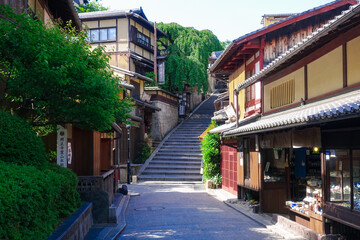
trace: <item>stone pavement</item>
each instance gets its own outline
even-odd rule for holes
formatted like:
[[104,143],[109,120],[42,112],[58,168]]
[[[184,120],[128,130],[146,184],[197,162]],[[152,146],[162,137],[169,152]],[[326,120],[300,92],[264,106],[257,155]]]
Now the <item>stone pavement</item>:
[[127,226],[117,239],[154,239],[158,238],[167,239],[204,239],[208,240],[213,239],[249,239],[254,240],[259,239],[284,239],[270,231],[262,225],[243,214],[236,211],[207,193],[202,183],[150,182],[144,183],[128,185],[131,194],[138,193],[140,196],[132,196],[127,210],[126,217]]

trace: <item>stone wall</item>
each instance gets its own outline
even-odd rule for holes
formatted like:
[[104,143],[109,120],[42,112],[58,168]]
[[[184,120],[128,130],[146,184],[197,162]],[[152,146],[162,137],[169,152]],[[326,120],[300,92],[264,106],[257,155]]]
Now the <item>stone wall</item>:
[[48,237],[47,240],[73,240],[84,239],[89,230],[93,226],[92,209],[93,203],[86,202],[60,225],[53,233],[53,234]]
[[152,117],[151,130],[151,139],[155,140],[156,141],[161,141],[167,133],[175,127],[178,123],[178,109],[176,106],[160,101],[154,101],[151,103],[157,107],[161,108],[161,111],[156,111],[158,112],[153,113]]
[[190,98],[190,112],[201,103],[202,99],[202,94],[198,94],[197,91],[193,91],[195,92],[191,93]]

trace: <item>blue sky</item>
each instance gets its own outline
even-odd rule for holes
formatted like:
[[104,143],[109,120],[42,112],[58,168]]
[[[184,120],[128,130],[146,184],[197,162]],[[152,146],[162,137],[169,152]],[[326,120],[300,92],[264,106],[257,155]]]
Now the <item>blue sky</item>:
[[262,27],[260,23],[263,14],[282,13],[297,13],[331,2],[330,0],[302,0],[298,1],[286,0],[197,0],[101,0],[102,4],[108,7],[112,10],[138,8],[142,6],[144,13],[150,21],[163,22],[167,23],[174,22],[178,23],[183,26],[191,26],[199,30],[209,29],[218,37],[220,41],[231,40],[235,39],[247,33]]

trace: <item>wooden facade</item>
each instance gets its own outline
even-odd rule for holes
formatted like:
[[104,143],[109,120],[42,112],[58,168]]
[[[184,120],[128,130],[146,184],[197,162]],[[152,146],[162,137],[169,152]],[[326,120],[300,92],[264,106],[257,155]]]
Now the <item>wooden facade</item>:
[[[360,54],[360,6],[355,6],[350,11],[341,13],[341,17],[347,20],[335,20],[336,25],[327,24],[324,32],[319,32],[303,46],[299,46],[296,54],[283,56],[283,61],[253,80],[262,83],[262,111],[264,119],[288,114],[290,112],[301,114],[302,106],[309,104],[319,104],[319,117],[310,122],[306,120],[303,124],[296,126],[290,119],[281,127],[277,127],[272,123],[262,129],[241,131],[235,134],[228,134],[229,138],[237,135],[241,145],[239,154],[240,170],[238,184],[248,192],[257,192],[261,211],[269,213],[288,213],[291,219],[303,225],[320,234],[340,234],[349,239],[360,239],[360,197],[359,193],[360,171],[360,145],[359,116],[356,110],[346,115],[320,111],[331,106],[332,102],[346,100],[359,94],[360,84],[359,71],[360,67],[358,59]],[[314,205],[295,207],[305,197],[314,201]],[[250,176],[247,181],[247,154],[250,154]],[[252,184],[253,176],[258,176],[259,188],[254,188]],[[289,208],[285,206],[285,201],[291,201],[294,206]],[[258,156],[258,164],[252,164],[251,158]],[[255,139],[255,148],[252,147],[251,139]],[[357,101],[352,104],[358,105]]]
[[[139,9],[114,11],[106,11],[95,13],[85,13],[79,14],[83,26],[88,32],[92,47],[95,48],[101,46],[105,47],[105,51],[111,56],[110,63],[115,75],[121,78],[127,84],[132,87],[126,90],[124,96],[131,97],[134,101],[134,108],[131,119],[132,125],[130,132],[130,162],[133,163],[139,153],[141,145],[147,138],[147,130],[151,124],[152,113],[158,110],[160,110],[148,103],[149,97],[144,90],[145,83],[152,82],[152,79],[145,77],[145,74],[154,70],[154,46],[155,42],[154,33],[154,26],[149,22],[141,8]],[[102,139],[102,145],[105,149],[113,145],[116,147],[114,161],[117,165],[126,164],[128,159],[128,142],[127,129],[123,126],[121,135],[117,136],[118,142],[110,144],[107,140]],[[158,38],[165,35],[160,30],[156,29]]]
[[[240,120],[261,113],[268,111],[275,111],[285,105],[300,104],[302,100],[312,97],[312,93],[301,94],[306,83],[313,89],[312,83],[308,76],[309,73],[315,77],[318,66],[306,66],[296,72],[292,71],[293,78],[282,79],[281,85],[277,86],[265,86],[268,80],[257,82],[245,88],[239,90],[237,98],[239,102],[235,103],[237,86],[258,73],[272,61],[285,52],[307,37],[350,6],[357,3],[354,1],[342,0],[330,3],[299,14],[289,14],[290,17],[241,37],[233,41],[220,57],[218,61],[210,67],[210,73],[214,76],[228,77],[229,81],[228,87],[229,91],[229,104],[236,110]],[[250,180],[245,181],[243,173],[244,169],[241,165],[237,170],[238,181],[238,185],[241,191],[259,189],[260,184],[250,183]],[[300,75],[305,79],[304,83],[294,78]],[[279,93],[286,98],[285,100],[276,98]],[[271,105],[271,93],[269,96],[268,91],[273,92],[273,102]],[[329,76],[335,77],[332,72],[330,71]],[[255,154],[250,158],[255,159]],[[306,76],[302,75],[306,72]]]

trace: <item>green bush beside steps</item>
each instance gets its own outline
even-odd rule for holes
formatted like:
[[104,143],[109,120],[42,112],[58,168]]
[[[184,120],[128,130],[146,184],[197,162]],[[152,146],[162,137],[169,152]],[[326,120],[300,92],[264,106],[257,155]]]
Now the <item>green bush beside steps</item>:
[[49,162],[46,157],[45,149],[42,142],[36,135],[28,124],[21,119],[6,112],[0,109],[0,239],[45,239],[63,219],[72,214],[80,205],[80,200],[79,195],[76,190],[77,182],[77,176],[70,170]]

